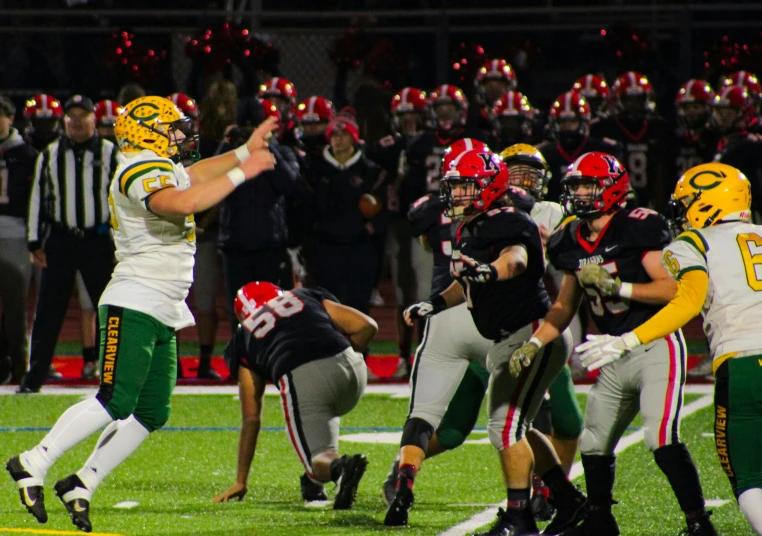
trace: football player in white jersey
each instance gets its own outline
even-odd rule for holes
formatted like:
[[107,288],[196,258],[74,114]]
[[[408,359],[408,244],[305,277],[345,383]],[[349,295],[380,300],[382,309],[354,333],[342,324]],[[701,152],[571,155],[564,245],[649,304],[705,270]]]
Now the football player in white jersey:
[[170,397],[176,381],[176,330],[195,324],[185,301],[191,284],[195,244],[194,214],[217,204],[239,185],[276,165],[265,139],[276,126],[275,120],[265,121],[240,148],[184,168],[180,161],[194,160],[192,154],[199,141],[191,136],[190,118],[186,118],[169,99],[149,95],[130,102],[116,120],[115,131],[121,155],[110,189],[109,202],[118,264],[99,304],[101,382],[98,394],[70,407],[38,445],[8,460],[6,468],[18,486],[23,506],[41,523],[48,521],[43,498],[43,482],[50,467],[60,456],[99,429],[106,426],[91,456],[79,471],[57,482],[54,488],[76,527],[90,533],[89,507],[93,492],[104,478],[146,439],[151,432],[162,427],[170,415]]
[[[673,195],[673,205],[676,209],[676,221],[685,231],[663,250],[662,264],[679,284],[677,294],[665,307],[637,328],[620,336],[588,336],[589,341],[577,348],[585,365],[592,370],[621,358],[637,348],[676,330],[703,311],[704,329],[708,338],[715,376],[715,441],[720,463],[729,479],[741,509],[756,534],[762,535],[762,393],[762,333],[758,327],[762,311],[762,226],[751,224],[751,187],[747,178],[736,168],[720,163],[708,163],[691,168],[679,179]],[[605,286],[617,285],[619,281],[610,279],[600,282]]]

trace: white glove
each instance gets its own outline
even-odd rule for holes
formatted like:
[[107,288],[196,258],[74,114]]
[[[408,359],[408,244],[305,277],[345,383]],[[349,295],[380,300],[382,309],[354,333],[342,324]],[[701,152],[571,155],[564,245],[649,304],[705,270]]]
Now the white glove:
[[620,336],[604,335],[587,335],[587,342],[576,347],[575,351],[579,353],[582,365],[590,371],[594,370],[619,359],[627,355],[630,351],[641,344],[637,336],[631,331]]

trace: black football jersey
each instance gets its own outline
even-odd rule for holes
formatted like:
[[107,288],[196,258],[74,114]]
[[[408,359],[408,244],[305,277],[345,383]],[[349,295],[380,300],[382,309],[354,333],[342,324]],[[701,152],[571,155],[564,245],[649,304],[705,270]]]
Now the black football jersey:
[[695,135],[690,132],[679,128],[676,134],[676,138],[675,171],[674,180],[671,185],[673,190],[676,182],[688,169],[713,160],[718,140],[707,128]]
[[38,153],[34,148],[26,144],[18,133],[13,128],[10,135],[0,143],[0,215],[27,219],[27,214],[29,197],[34,176],[35,162]]
[[[661,215],[647,208],[623,209],[613,216],[596,241],[592,243],[585,238],[587,229],[584,220],[573,220],[550,236],[547,248],[549,260],[556,269],[574,274],[585,264],[598,264],[622,281],[632,283],[649,283],[651,279],[642,265],[642,256],[649,251],[660,251],[670,243],[671,239],[668,223]],[[619,298],[604,298],[595,286],[584,286],[584,290],[592,317],[600,333],[618,336],[632,330],[647,320],[663,307]]]
[[647,206],[652,203],[659,209],[663,206],[669,193],[665,186],[674,174],[672,163],[674,152],[674,135],[668,124],[661,116],[650,115],[634,126],[616,116],[605,118],[598,122],[593,131],[594,135],[615,140],[622,144],[624,154],[621,162],[628,172],[631,185],[635,192],[639,206]]
[[752,197],[752,208],[758,213],[762,207],[762,141],[758,141],[757,135],[740,135],[718,143],[714,160],[734,167],[740,170],[750,181]]
[[569,166],[580,156],[589,152],[601,152],[613,155],[622,162],[622,146],[612,139],[602,139],[590,137],[573,153],[566,152],[556,141],[546,141],[535,146],[542,154],[548,163],[550,175],[548,183],[548,191],[543,200],[559,203],[562,191],[561,181],[565,176]]
[[538,227],[529,215],[512,207],[503,207],[486,212],[470,222],[458,226],[455,231],[456,244],[451,261],[456,272],[460,267],[458,259],[461,253],[483,263],[490,263],[496,260],[504,248],[522,244],[528,252],[528,265],[523,273],[511,279],[480,284],[460,280],[466,294],[467,302],[476,326],[482,336],[496,341],[501,340],[524,326],[544,317],[551,305],[543,283],[544,268],[544,253]]
[[285,292],[262,306],[239,326],[225,351],[227,363],[237,363],[253,371],[258,375],[274,382],[302,364],[334,356],[350,347],[348,339],[336,329],[322,303],[324,299],[339,302],[332,294],[323,289],[305,289],[301,288]]
[[413,203],[408,213],[408,218],[410,222],[413,236],[418,237],[423,235],[432,249],[433,255],[433,268],[431,290],[432,295],[440,293],[450,286],[453,280],[450,274],[450,259],[453,251],[451,236],[452,219],[444,215],[444,205],[437,194],[428,194]]

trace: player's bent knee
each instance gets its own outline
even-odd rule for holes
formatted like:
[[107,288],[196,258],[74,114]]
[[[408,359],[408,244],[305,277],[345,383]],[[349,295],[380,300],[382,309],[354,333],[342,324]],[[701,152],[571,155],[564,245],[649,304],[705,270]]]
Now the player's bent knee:
[[115,420],[120,420],[128,418],[134,412],[137,405],[137,399],[127,398],[112,398],[104,403],[103,399],[98,396],[98,399],[112,418]]
[[452,428],[441,428],[437,430],[437,436],[441,447],[447,450],[455,449],[463,444],[467,436],[460,431]]
[[585,428],[581,434],[579,449],[581,454],[592,456],[606,456],[612,454],[612,449],[610,449],[608,444],[597,434],[588,428]]
[[427,450],[429,441],[433,434],[435,429],[431,424],[421,418],[411,417],[406,422],[403,430],[401,442],[401,447],[410,446],[415,446],[421,448],[424,452]]
[[154,408],[150,411],[139,411],[134,414],[135,418],[150,432],[161,429],[165,425],[169,418],[170,414],[170,407],[165,407]]

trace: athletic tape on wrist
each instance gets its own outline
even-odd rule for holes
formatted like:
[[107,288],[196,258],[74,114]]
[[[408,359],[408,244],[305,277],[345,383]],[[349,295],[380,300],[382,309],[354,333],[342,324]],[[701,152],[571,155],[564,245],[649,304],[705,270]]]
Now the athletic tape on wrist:
[[627,299],[631,299],[633,291],[633,287],[632,283],[625,282],[621,284],[619,292],[620,297]]
[[245,173],[238,167],[237,167],[227,172],[227,176],[233,184],[236,187],[245,182],[246,178]]
[[542,348],[543,347],[543,343],[536,337],[532,336],[528,342],[533,344],[537,346],[538,348]]
[[239,162],[239,163],[245,161],[250,155],[250,151],[245,143],[234,150],[234,153]]

